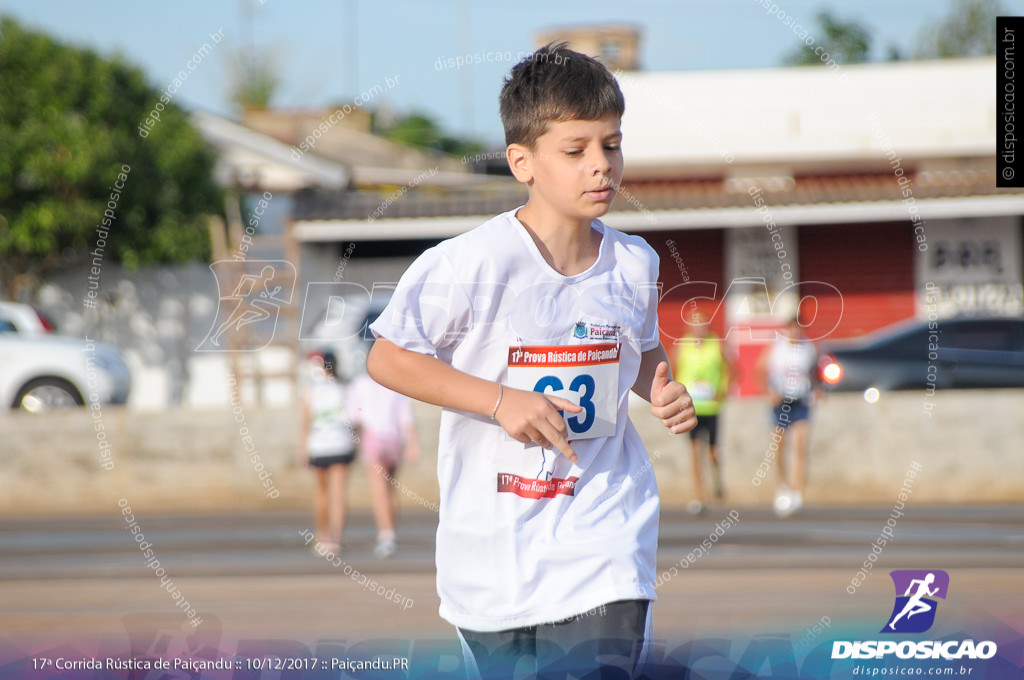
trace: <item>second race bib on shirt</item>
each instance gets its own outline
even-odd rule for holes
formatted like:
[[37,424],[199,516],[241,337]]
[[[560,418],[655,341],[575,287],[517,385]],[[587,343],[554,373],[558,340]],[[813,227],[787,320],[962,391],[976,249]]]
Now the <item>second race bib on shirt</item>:
[[620,344],[615,343],[557,346],[521,346],[509,348],[508,363],[508,384],[513,388],[548,393],[561,393],[564,389],[577,394],[582,413],[564,412],[568,440],[590,439],[615,435],[617,406],[615,396],[617,392]]
[[686,385],[688,393],[694,401],[714,401],[716,389],[713,384],[703,381],[694,381]]

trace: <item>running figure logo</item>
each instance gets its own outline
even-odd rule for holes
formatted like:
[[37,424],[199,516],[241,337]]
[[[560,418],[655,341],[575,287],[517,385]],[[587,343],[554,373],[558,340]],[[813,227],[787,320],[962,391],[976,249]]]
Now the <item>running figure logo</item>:
[[947,572],[940,570],[895,570],[890,573],[897,595],[893,611],[887,623],[880,632],[887,633],[920,633],[928,630],[933,625],[938,602],[933,597],[945,599],[948,591],[949,577]]
[[224,334],[260,330],[257,343],[248,342],[240,351],[255,351],[267,346],[273,338],[281,307],[290,303],[295,285],[295,268],[289,261],[256,260],[244,262],[232,260],[220,260],[209,265],[217,280],[219,295],[219,306],[210,331],[195,351],[231,351]]

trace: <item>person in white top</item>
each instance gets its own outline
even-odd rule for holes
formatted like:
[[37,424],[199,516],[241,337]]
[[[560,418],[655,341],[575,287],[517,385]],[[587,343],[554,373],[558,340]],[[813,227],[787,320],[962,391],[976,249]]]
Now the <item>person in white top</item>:
[[641,672],[651,634],[649,602],[656,599],[654,586],[659,506],[658,492],[647,454],[627,411],[630,390],[652,403],[651,411],[674,433],[685,433],[697,424],[692,402],[683,385],[672,380],[657,324],[658,256],[641,238],[617,232],[597,219],[608,211],[622,176],[620,119],[625,106],[615,78],[597,61],[560,45],[547,45],[514,67],[501,93],[509,168],[530,189],[527,203],[425,252],[404,274],[386,310],[371,327],[377,339],[367,362],[371,377],[392,389],[443,407],[438,456],[440,507],[436,557],[440,615],[457,627],[469,673],[490,677],[511,676],[524,656],[541,669],[573,663],[584,669],[613,663],[634,677]]
[[[759,359],[758,372],[773,408],[774,432],[771,439],[777,446],[776,458],[780,479],[773,505],[775,513],[780,516],[789,516],[802,508],[807,476],[807,465],[810,431],[809,425],[810,411],[816,396],[820,394],[817,381],[818,356],[813,342],[806,338],[798,318],[794,317],[788,320],[783,333]],[[792,467],[787,465],[785,451],[788,431],[792,433],[793,446]]]
[[360,455],[369,475],[374,517],[378,532],[374,555],[380,559],[391,557],[397,550],[396,530],[397,502],[395,489],[398,467],[403,458],[409,462],[415,462],[419,456],[419,446],[413,418],[412,403],[409,398],[381,385],[362,372],[349,384],[348,397],[349,413],[356,429]]
[[336,374],[336,357],[331,351],[314,356],[313,378],[305,394],[302,413],[302,433],[298,454],[299,462],[312,468],[315,472],[314,495],[314,522],[319,544],[335,553],[339,552],[347,510],[345,497],[349,468],[356,455],[351,426],[346,409],[346,397],[344,387]]

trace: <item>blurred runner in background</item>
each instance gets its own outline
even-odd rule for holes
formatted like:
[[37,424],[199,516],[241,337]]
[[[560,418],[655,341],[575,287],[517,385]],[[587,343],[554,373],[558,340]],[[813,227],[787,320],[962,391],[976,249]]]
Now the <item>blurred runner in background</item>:
[[314,357],[313,378],[306,391],[301,425],[302,433],[299,455],[300,463],[312,467],[315,473],[314,496],[314,523],[319,543],[336,554],[340,551],[347,507],[345,496],[350,465],[356,455],[352,426],[347,415],[345,388],[336,373],[336,358],[333,352],[325,351]]
[[678,342],[674,372],[675,379],[684,384],[692,398],[698,421],[697,425],[690,433],[693,465],[694,487],[694,497],[686,506],[691,515],[704,513],[708,501],[704,478],[705,460],[710,468],[715,499],[721,499],[724,495],[718,446],[719,412],[727,393],[730,375],[730,367],[723,351],[722,341],[710,331],[709,319],[703,311],[696,311],[690,318],[690,332]]
[[366,466],[371,488],[374,516],[378,532],[374,554],[379,560],[392,556],[397,550],[396,530],[397,510],[396,492],[398,467],[403,458],[411,463],[418,460],[420,453],[410,399],[379,384],[363,372],[352,381],[349,392],[349,409],[353,422],[357,426],[360,454]]
[[[815,346],[804,334],[797,316],[790,318],[780,336],[761,357],[758,366],[758,374],[773,406],[774,428],[773,441],[777,441],[778,447],[776,457],[780,478],[773,505],[776,515],[784,517],[793,514],[802,507],[807,475],[807,465],[810,428],[809,424],[810,410],[816,395],[820,393],[817,382],[817,352]],[[787,465],[785,445],[788,438],[786,433],[791,433],[793,442],[792,466]]]

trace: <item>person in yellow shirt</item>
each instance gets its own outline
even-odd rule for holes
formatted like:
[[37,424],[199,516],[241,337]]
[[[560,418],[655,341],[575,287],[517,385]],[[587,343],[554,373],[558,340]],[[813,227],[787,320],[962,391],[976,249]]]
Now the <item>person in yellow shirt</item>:
[[724,495],[721,477],[719,451],[717,443],[719,413],[728,389],[730,370],[729,363],[723,351],[723,341],[710,331],[710,323],[705,313],[698,311],[692,316],[691,331],[678,342],[674,374],[676,379],[686,385],[693,399],[699,424],[690,432],[692,451],[695,496],[686,506],[691,515],[704,513],[707,502],[704,478],[704,460],[708,461],[716,499],[721,499]]

